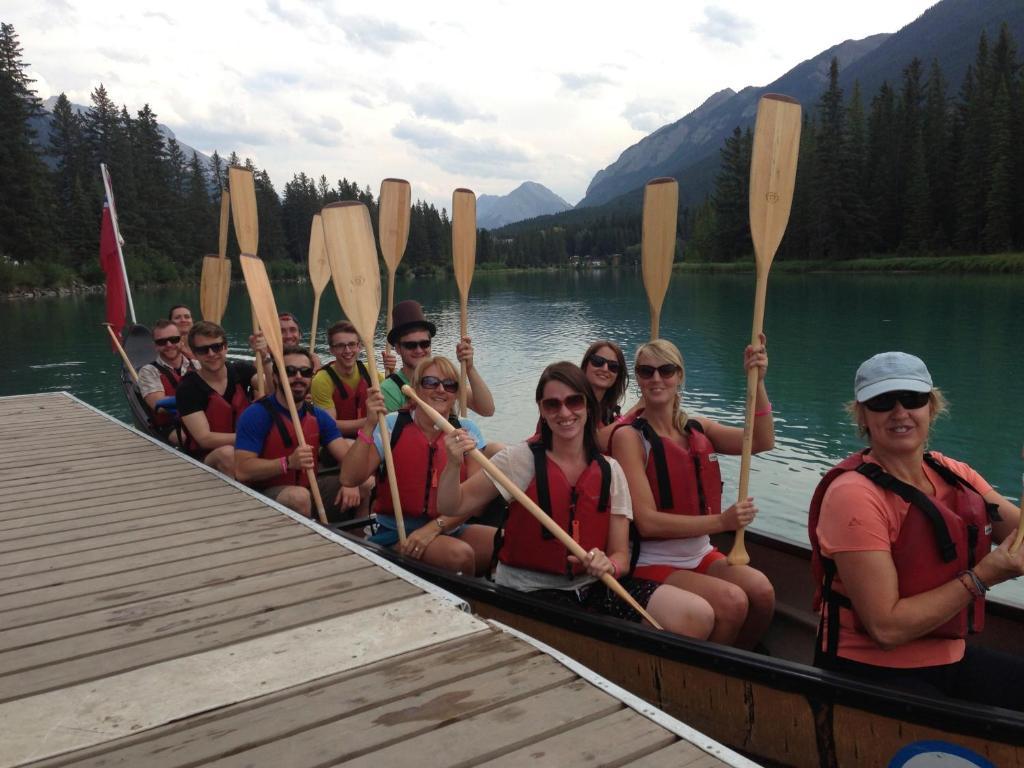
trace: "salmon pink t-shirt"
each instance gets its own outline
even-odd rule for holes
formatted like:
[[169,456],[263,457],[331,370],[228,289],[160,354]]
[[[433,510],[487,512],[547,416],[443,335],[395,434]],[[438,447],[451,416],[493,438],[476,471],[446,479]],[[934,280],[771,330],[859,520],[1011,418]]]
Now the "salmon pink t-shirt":
[[[835,552],[890,551],[911,505],[893,492],[884,490],[857,471],[843,473],[830,485],[823,499],[817,530],[822,556],[831,557]],[[913,668],[950,664],[959,661],[964,655],[965,641],[961,639],[923,637],[889,650],[882,649],[867,633],[855,629],[850,611],[841,611],[838,656],[855,661],[884,667]],[[975,470],[967,465],[932,451],[931,455],[984,495],[993,489]],[[934,470],[923,463],[922,468],[935,489],[939,501],[951,507],[955,505],[956,490],[945,482]],[[843,589],[837,576],[834,583]],[[869,453],[865,460],[874,461]],[[923,544],[933,546],[932,541]]]

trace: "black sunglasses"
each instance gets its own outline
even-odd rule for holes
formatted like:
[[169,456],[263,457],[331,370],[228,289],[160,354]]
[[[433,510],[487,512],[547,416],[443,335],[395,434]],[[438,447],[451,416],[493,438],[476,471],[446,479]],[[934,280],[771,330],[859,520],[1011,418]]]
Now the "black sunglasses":
[[540,406],[543,413],[549,416],[557,415],[561,410],[563,405],[569,410],[573,412],[578,412],[586,409],[586,399],[584,394],[572,394],[563,399],[553,397],[540,400]]
[[634,367],[637,378],[647,380],[653,377],[656,371],[662,379],[666,379],[674,375],[680,370],[679,366],[672,364],[664,364],[659,366],[645,365],[641,364]]
[[211,352],[215,353],[219,353],[227,347],[227,343],[223,341],[205,345],[198,345],[192,348],[193,352],[197,355],[204,355]]
[[182,337],[179,335],[174,336],[170,336],[159,339],[154,339],[154,343],[158,346],[164,346],[169,344],[174,345],[180,343]]
[[401,341],[399,346],[408,351],[412,351],[418,348],[424,350],[430,349],[432,343],[430,339],[414,341]]
[[597,368],[599,368],[607,366],[609,372],[615,374],[619,372],[620,368],[620,364],[616,361],[596,354],[592,354],[589,359],[589,364]]
[[290,378],[299,375],[307,379],[312,377],[314,373],[314,369],[310,366],[302,367],[287,365],[285,365],[285,373]]
[[880,394],[862,403],[869,411],[881,413],[891,411],[898,401],[907,411],[920,408],[929,403],[931,392],[895,391]]
[[419,383],[422,388],[427,389],[435,390],[439,387],[443,387],[444,391],[448,393],[456,393],[460,387],[458,381],[447,379],[442,380],[434,376],[425,376],[421,378]]

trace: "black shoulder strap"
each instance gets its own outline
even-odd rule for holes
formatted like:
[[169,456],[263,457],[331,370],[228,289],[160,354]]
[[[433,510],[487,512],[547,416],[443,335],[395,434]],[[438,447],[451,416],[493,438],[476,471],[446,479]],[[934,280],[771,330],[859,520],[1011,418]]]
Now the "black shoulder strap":
[[362,361],[356,360],[357,369],[358,369],[361,376],[368,386],[372,386],[371,378],[370,374],[368,370]]
[[601,486],[598,505],[598,512],[608,512],[610,505],[611,466],[605,457],[600,454],[596,454],[594,458],[597,462],[601,473]]
[[448,419],[449,423],[457,429],[462,428],[462,425],[458,417],[454,411],[450,415]]
[[397,414],[396,422],[392,428],[390,436],[390,444],[393,451],[396,447],[400,436],[405,427],[411,423],[412,419],[410,411],[406,410],[400,410]]
[[346,389],[337,373],[333,370],[333,365],[329,364],[323,367],[323,369],[331,379],[342,399],[347,399],[348,395]]
[[274,396],[267,396],[258,402],[267,412],[279,433],[283,443],[287,447],[291,447],[293,443],[291,436],[283,419],[271,401]]
[[389,375],[389,376],[386,378],[394,383],[401,389],[406,383],[401,377],[398,372],[396,372]]
[[703,427],[699,421],[695,419],[688,419],[684,426],[684,430],[688,435],[694,431],[704,434],[704,430]]
[[634,428],[638,429],[651,447],[651,455],[655,463],[655,470],[659,489],[660,505],[659,509],[671,509],[674,505],[664,446],[662,439],[654,430],[644,418],[637,418],[633,423]]
[[919,509],[930,520],[941,557],[944,562],[953,562],[956,558],[956,545],[952,540],[942,515],[928,496],[918,489],[888,474],[877,463],[865,462],[856,470],[882,488],[894,492],[901,498]]
[[[551,514],[551,504],[547,462],[546,449],[542,441],[537,441],[529,444],[534,460],[535,479],[537,492],[537,503],[546,514]],[[542,527],[542,538],[550,539],[554,537],[547,529]]]

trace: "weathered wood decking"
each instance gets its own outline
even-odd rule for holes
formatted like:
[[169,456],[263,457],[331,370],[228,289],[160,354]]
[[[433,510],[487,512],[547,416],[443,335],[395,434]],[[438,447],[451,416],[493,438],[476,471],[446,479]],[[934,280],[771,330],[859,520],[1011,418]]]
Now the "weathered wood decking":
[[66,394],[0,398],[0,766],[286,766],[625,765],[702,767],[751,763],[563,659],[468,614],[457,600],[388,566],[88,407]]

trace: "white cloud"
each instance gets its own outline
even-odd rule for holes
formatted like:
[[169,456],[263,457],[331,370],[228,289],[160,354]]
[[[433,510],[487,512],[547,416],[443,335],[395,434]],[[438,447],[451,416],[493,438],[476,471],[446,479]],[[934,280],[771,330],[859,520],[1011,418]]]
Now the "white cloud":
[[672,102],[666,99],[646,98],[640,98],[630,101],[623,110],[622,114],[633,128],[648,133],[683,116],[676,113],[675,106]]
[[741,46],[751,37],[755,26],[749,21],[739,17],[724,8],[709,5],[704,7],[704,19],[692,27],[693,31],[709,41],[718,41],[737,46]]

